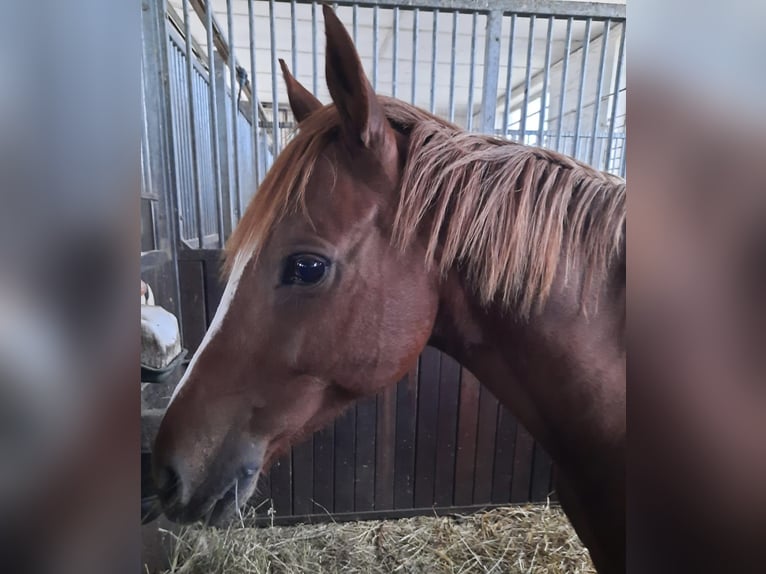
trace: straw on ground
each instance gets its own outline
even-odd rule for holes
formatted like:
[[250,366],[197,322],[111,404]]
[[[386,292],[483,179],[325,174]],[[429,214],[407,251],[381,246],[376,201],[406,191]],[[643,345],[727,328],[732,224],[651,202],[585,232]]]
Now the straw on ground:
[[[437,574],[496,573],[587,574],[595,572],[588,555],[560,508],[546,505],[528,505],[499,508],[466,516],[424,517],[383,521],[367,521],[283,527],[250,528],[238,525],[225,529],[189,527],[181,531],[174,544],[172,567],[166,574],[281,574],[430,573]],[[244,518],[244,524],[252,523],[253,513],[249,511]]]

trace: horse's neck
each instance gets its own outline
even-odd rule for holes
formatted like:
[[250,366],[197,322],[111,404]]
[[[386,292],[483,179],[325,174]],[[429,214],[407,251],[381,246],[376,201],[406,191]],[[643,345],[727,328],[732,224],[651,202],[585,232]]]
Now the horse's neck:
[[561,465],[566,459],[602,446],[607,449],[621,447],[625,432],[625,359],[622,333],[624,326],[624,301],[619,289],[609,288],[603,293],[598,312],[586,317],[579,313],[579,302],[573,292],[560,279],[541,314],[524,323],[513,319],[510,314],[499,309],[483,309],[458,275],[454,272],[443,284],[440,308],[431,343],[452,356],[477,376],[506,407],[510,409]]

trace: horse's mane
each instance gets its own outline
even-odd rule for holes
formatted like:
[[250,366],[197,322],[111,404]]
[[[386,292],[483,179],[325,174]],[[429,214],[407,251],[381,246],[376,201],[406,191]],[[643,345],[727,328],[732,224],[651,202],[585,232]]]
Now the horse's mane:
[[[436,265],[444,273],[459,265],[484,304],[497,301],[524,318],[546,301],[563,256],[566,270],[581,269],[586,285],[596,277],[603,277],[614,255],[624,254],[625,209],[625,181],[555,152],[465,131],[433,115],[395,99],[379,97],[390,122],[397,129],[409,135],[409,148],[391,240],[398,248],[405,248],[420,233],[426,232],[428,265]],[[306,184],[323,149],[339,131],[339,118],[334,106],[326,106],[303,121],[297,134],[276,161],[227,244],[226,271],[256,255],[269,232],[283,216],[305,207]]]

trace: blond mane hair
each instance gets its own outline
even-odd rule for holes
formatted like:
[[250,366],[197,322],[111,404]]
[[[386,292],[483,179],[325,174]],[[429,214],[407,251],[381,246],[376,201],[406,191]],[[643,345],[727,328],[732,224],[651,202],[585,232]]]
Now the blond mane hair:
[[[499,303],[523,318],[540,309],[548,297],[562,258],[568,275],[578,269],[586,286],[595,278],[604,276],[613,257],[624,252],[626,186],[623,180],[558,153],[484,135],[466,132],[448,122],[396,99],[378,97],[393,127],[409,135],[409,150],[404,169],[392,233],[392,244],[403,250],[421,233],[427,242],[426,265],[435,266],[444,274],[457,265],[484,304]],[[225,272],[257,255],[268,235],[284,216],[305,208],[306,187],[322,151],[339,131],[339,118],[334,106],[326,106],[303,121],[297,134],[278,157],[227,244]]]

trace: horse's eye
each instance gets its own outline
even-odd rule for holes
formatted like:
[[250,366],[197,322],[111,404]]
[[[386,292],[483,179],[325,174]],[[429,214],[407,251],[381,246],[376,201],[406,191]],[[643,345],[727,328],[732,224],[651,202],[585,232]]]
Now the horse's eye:
[[282,280],[283,284],[313,285],[317,283],[324,277],[329,263],[326,259],[317,255],[309,254],[297,254],[287,258]]

